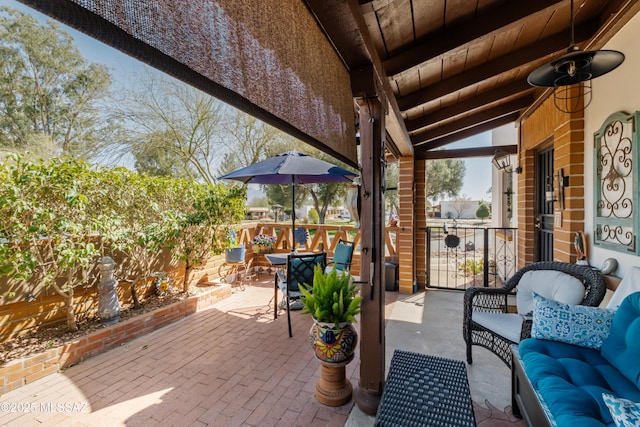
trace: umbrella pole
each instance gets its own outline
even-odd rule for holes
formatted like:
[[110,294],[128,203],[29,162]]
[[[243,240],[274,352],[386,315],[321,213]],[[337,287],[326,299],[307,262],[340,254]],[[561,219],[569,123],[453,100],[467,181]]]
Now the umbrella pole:
[[295,211],[295,179],[293,175],[292,176],[292,244],[291,253],[295,252],[296,239],[295,238],[295,220],[296,216]]

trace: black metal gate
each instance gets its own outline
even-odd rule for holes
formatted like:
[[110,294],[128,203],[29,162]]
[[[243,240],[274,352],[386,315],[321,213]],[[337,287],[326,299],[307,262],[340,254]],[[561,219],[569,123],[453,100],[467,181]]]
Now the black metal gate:
[[536,213],[535,222],[537,247],[535,261],[553,261],[553,255],[554,212],[554,201],[555,197],[554,188],[554,152],[553,147],[543,151],[538,154],[537,163],[536,202]]
[[517,228],[469,227],[444,224],[443,226],[427,227],[427,252],[426,256],[427,274],[427,287],[434,288],[463,290],[471,286],[501,286],[514,273],[517,259],[516,246]]

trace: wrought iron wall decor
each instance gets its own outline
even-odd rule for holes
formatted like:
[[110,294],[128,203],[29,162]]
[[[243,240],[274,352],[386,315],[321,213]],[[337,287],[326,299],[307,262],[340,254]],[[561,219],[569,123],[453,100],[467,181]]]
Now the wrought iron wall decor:
[[607,118],[600,129],[594,134],[595,144],[594,158],[596,175],[595,184],[595,217],[594,244],[609,249],[640,255],[640,250],[637,239],[640,215],[637,207],[639,198],[638,169],[639,150],[638,145],[638,120],[640,112],[629,114],[622,112],[617,112]]

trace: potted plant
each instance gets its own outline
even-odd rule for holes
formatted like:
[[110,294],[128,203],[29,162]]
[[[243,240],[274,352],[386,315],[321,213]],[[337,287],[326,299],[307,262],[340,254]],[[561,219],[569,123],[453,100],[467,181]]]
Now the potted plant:
[[253,251],[260,254],[272,253],[275,247],[276,237],[264,234],[258,234],[252,239],[252,243]]
[[230,229],[227,233],[225,249],[225,262],[230,263],[235,263],[244,262],[245,256],[245,249],[244,245],[239,243],[239,239],[237,234],[234,229]]
[[350,274],[346,272],[339,273],[334,268],[327,274],[321,266],[315,265],[313,283],[312,288],[306,284],[301,284],[300,289],[302,296],[303,307],[302,312],[311,314],[314,321],[310,331],[310,337],[315,356],[321,361],[321,376],[315,387],[315,395],[317,400],[324,404],[331,406],[341,406],[351,400],[352,387],[346,376],[345,367],[353,358],[358,339],[358,333],[352,325],[356,320],[355,316],[360,312],[362,297],[357,296],[358,290],[357,285],[352,282]]

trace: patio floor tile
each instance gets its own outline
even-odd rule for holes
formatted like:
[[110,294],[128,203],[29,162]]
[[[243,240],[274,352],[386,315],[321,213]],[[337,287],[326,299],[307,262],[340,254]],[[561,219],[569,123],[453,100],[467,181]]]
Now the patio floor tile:
[[[273,276],[263,275],[260,281],[252,283],[243,291],[235,287],[233,295],[205,311],[199,312],[77,365],[26,385],[1,397],[1,402],[32,403],[37,410],[26,414],[0,413],[0,425],[118,426],[122,425],[285,426],[341,426],[349,423],[353,413],[353,401],[337,409],[322,405],[313,397],[315,381],[320,377],[320,365],[309,349],[308,334],[312,319],[298,312],[292,312],[293,338],[288,338],[286,314],[273,321]],[[347,368],[347,376],[355,387],[358,383],[359,365],[357,357]],[[373,425],[373,418],[365,417],[355,425]],[[85,404],[83,411],[78,412],[68,405]],[[454,333],[461,335],[460,327]]]

